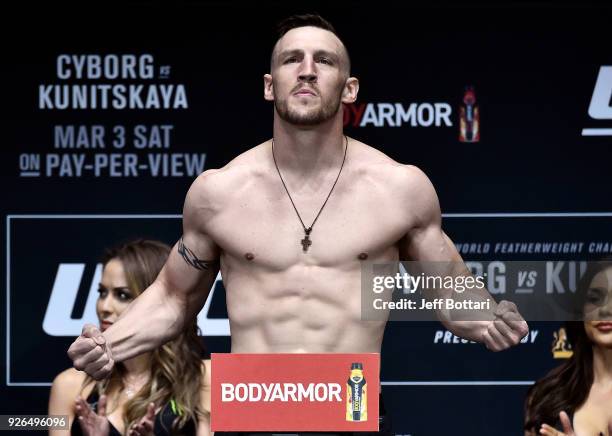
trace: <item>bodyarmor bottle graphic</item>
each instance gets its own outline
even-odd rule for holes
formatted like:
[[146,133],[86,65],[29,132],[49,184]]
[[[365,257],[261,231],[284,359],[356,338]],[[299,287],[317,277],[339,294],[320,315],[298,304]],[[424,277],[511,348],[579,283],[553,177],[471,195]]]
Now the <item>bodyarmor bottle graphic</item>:
[[362,363],[351,363],[351,371],[347,383],[347,393],[346,416],[346,421],[360,422],[367,421],[367,385],[363,373],[363,367]]
[[460,142],[478,142],[480,138],[479,109],[476,103],[476,98],[474,88],[471,86],[467,86],[465,90],[463,98],[463,103],[460,108],[460,131],[459,138]]

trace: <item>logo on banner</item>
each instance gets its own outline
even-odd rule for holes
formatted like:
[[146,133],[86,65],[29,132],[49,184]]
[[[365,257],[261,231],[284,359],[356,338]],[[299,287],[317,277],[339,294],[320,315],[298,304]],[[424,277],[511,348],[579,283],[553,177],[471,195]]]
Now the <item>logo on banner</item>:
[[468,86],[464,93],[462,106],[460,106],[460,127],[459,140],[460,142],[469,143],[479,142],[480,138],[480,119],[479,108],[476,102],[476,97],[474,89],[472,86]]
[[347,384],[347,395],[346,420],[356,422],[367,421],[367,384],[363,372],[363,363],[352,363],[350,375]]
[[[83,315],[79,318],[74,318],[71,313],[75,305],[81,284],[85,279],[84,275],[86,264],[82,263],[60,263],[56,275],[43,321],[43,331],[50,336],[78,336],[81,332],[83,325],[87,323],[98,324],[96,312],[97,290],[102,276],[102,264],[97,264],[88,289],[88,294]],[[208,316],[212,299],[219,286],[223,286],[220,273],[218,275],[207,300],[197,319],[199,328],[207,336],[229,336],[229,323],[227,319],[215,319]]]
[[588,111],[590,117],[595,120],[606,120],[610,122],[610,126],[599,128],[583,128],[582,132],[582,136],[612,136],[612,64],[605,66],[601,66],[596,80]]
[[[212,353],[212,394],[211,427],[213,431],[378,431],[378,423],[380,355],[375,353],[353,354],[232,354],[222,354]],[[341,382],[344,378],[346,385],[344,390]],[[348,380],[346,371],[350,368]]]
[[445,102],[423,103],[411,103],[407,105],[399,102],[394,103],[386,102],[379,103],[358,103],[344,105],[343,120],[344,127],[401,127],[405,125],[412,127],[452,127],[452,123],[451,119],[452,109],[451,105]]
[[554,339],[552,349],[552,354],[555,359],[565,359],[571,357],[573,353],[571,349],[571,345],[568,340],[565,328],[561,327],[557,332],[553,332]]

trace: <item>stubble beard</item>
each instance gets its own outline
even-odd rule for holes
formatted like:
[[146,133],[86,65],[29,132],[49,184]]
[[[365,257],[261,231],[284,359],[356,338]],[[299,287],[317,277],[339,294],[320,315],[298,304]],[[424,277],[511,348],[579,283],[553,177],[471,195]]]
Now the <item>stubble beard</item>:
[[274,102],[276,110],[282,120],[288,123],[299,126],[315,126],[323,123],[334,117],[339,111],[341,102],[340,93],[334,97],[326,100],[322,100],[321,105],[304,112],[298,111],[289,107],[288,98],[282,99],[276,99]]

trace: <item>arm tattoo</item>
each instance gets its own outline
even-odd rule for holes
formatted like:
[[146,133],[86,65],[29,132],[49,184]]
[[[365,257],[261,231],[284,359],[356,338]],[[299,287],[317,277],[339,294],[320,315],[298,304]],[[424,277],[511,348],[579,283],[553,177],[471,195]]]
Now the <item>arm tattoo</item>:
[[199,270],[208,270],[215,269],[219,262],[216,260],[212,260],[208,261],[199,259],[189,248],[185,246],[183,242],[183,237],[178,242],[178,253],[182,256],[186,263],[195,268]]

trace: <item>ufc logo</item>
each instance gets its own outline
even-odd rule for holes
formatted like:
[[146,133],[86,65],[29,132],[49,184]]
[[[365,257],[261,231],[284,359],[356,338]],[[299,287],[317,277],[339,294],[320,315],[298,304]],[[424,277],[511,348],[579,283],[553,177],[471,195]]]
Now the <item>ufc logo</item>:
[[[612,66],[601,66],[599,72],[592,95],[588,111],[589,116],[596,120],[608,120],[612,121]],[[582,136],[612,136],[612,128],[584,128],[582,131]]]
[[[85,323],[99,324],[96,313],[97,290],[102,274],[102,264],[97,265],[91,282],[88,288],[89,290],[82,318],[72,318],[71,314],[75,303],[86,265],[82,263],[61,263],[58,268],[43,321],[43,330],[50,336],[79,336]],[[209,293],[206,303],[198,315],[198,325],[205,336],[230,336],[229,319],[220,319],[208,318],[209,309],[216,289],[223,284],[219,273]]]
[[611,103],[612,93],[612,66],[601,66],[599,72],[591,100],[588,112],[591,118],[600,120],[604,119],[608,119],[612,120],[612,107]]

